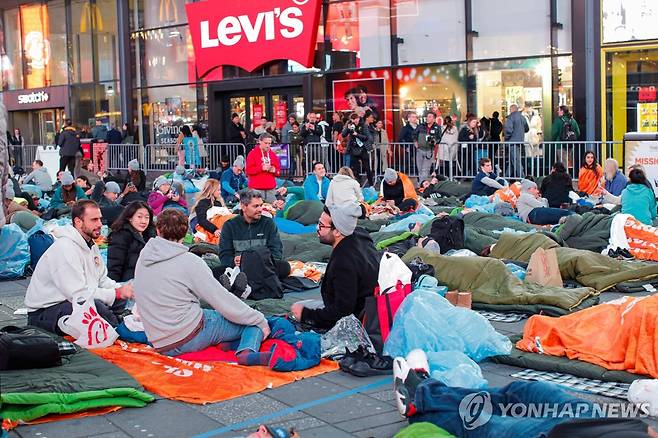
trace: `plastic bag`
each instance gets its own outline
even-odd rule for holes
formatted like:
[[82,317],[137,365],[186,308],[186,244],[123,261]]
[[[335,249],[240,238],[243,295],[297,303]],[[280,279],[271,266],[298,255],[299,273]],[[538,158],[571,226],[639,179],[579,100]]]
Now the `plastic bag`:
[[517,265],[513,263],[506,263],[505,265],[509,271],[522,281],[525,279],[526,273],[525,269],[524,269]]
[[481,315],[468,309],[453,306],[444,298],[436,293],[418,289],[407,297],[396,313],[393,326],[384,348],[384,353],[393,357],[404,356],[417,347],[427,353],[433,352],[450,351],[461,352],[477,362],[494,355],[509,354],[512,347],[510,340],[505,336],[496,332],[488,320]]
[[431,377],[440,381],[450,387],[458,387],[478,389],[485,388],[488,384],[487,380],[483,377],[480,367],[471,359],[462,353],[454,351],[448,352],[431,352],[427,354],[431,372]]
[[658,416],[658,379],[641,379],[633,381],[629,388],[627,396],[629,401],[632,403],[645,403],[649,404],[649,412],[651,416]]
[[77,297],[72,300],[72,314],[61,317],[58,321],[58,326],[63,332],[72,336],[76,339],[75,344],[87,349],[104,348],[113,344],[118,338],[118,333],[103,317],[98,314],[93,297],[91,295],[87,297]]
[[380,292],[385,292],[389,289],[395,288],[399,281],[403,285],[411,284],[412,272],[402,260],[395,253],[385,252],[381,259],[378,276],[378,283]]
[[375,349],[369,337],[360,321],[354,315],[350,315],[340,319],[332,329],[321,336],[322,358],[329,358],[345,354],[346,348],[353,352],[361,345],[365,346],[370,352],[375,353]]
[[491,202],[488,196],[482,196],[473,194],[467,198],[464,204],[465,208],[473,208],[477,206],[484,206],[490,204]]
[[0,230],[0,279],[12,279],[22,277],[26,268],[30,262],[30,252],[27,234],[16,224],[6,224]]
[[365,202],[370,203],[371,203],[375,202],[378,198],[378,192],[372,187],[366,187],[361,189]]
[[474,252],[468,249],[464,249],[456,250],[453,249],[446,252],[445,256],[458,257],[469,257],[478,256]]

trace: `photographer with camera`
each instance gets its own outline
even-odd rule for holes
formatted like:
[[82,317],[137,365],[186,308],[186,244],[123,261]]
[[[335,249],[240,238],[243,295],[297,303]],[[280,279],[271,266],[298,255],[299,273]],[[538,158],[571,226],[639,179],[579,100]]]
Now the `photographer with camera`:
[[416,150],[416,162],[418,170],[419,183],[429,178],[432,166],[436,162],[438,151],[438,145],[440,142],[442,134],[441,126],[436,123],[436,114],[431,111],[427,113],[427,122],[419,125],[417,140],[415,143]]
[[[367,176],[367,182],[370,187],[374,184],[374,173],[370,167],[369,154],[373,147],[373,139],[369,128],[357,113],[353,113],[350,117],[343,130],[342,134],[343,138],[348,138],[346,154],[350,154],[350,166],[358,181],[362,172],[365,172]],[[366,118],[370,116],[369,111],[366,111]]]

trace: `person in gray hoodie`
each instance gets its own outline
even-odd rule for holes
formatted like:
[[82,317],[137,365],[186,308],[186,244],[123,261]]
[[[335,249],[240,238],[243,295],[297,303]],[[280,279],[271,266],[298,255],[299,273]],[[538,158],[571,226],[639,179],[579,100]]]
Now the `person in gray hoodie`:
[[[156,227],[158,237],[150,239],[143,249],[136,264],[134,281],[135,299],[148,339],[158,352],[170,356],[176,356],[189,352],[199,351],[219,343],[240,340],[236,351],[239,363],[250,364],[267,364],[267,353],[258,353],[262,340],[268,336],[270,331],[267,321],[262,313],[251,308],[224,288],[214,277],[210,269],[202,259],[191,253],[182,242],[188,228],[188,218],[179,210],[167,209],[158,216]],[[214,310],[201,308],[200,300],[206,301]],[[259,360],[253,361],[255,355]]]
[[508,150],[508,160],[509,166],[507,176],[511,178],[522,178],[524,175],[524,170],[522,164],[522,158],[521,156],[525,135],[529,130],[526,120],[518,110],[518,107],[515,103],[510,106],[510,113],[507,118],[504,127],[504,133],[505,141],[513,144],[507,144]]
[[561,218],[572,214],[572,211],[556,208],[552,208],[548,207],[548,201],[540,196],[536,183],[527,179],[521,179],[521,193],[517,201],[516,206],[519,216],[526,222],[537,225],[553,225],[559,223]]
[[[43,162],[40,160],[35,160],[32,164],[33,171],[29,174],[23,179],[22,184],[25,185],[31,183],[37,187],[43,192],[48,192],[52,190],[53,181],[50,175],[45,167],[43,167]],[[23,186],[23,190],[26,191],[25,189]]]

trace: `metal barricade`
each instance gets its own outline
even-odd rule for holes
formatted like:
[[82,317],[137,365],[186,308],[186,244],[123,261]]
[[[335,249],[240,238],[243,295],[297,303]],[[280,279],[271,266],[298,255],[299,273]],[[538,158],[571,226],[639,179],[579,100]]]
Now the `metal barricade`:
[[36,153],[37,149],[41,146],[45,147],[45,145],[10,145],[10,147],[13,147],[13,154],[14,160],[16,165],[23,167],[26,171],[32,167],[32,164],[36,157]]
[[106,168],[110,170],[124,170],[128,169],[128,164],[130,161],[135,159],[140,163],[143,156],[142,146],[138,144],[107,144],[107,159]]
[[[199,146],[199,157],[192,156],[192,161],[210,169],[214,169],[219,167],[223,156],[228,160],[230,166],[238,155],[244,156],[246,161],[246,148],[244,144],[226,143],[205,143]],[[144,154],[144,167],[146,171],[170,171],[174,169],[179,161],[178,150],[178,146],[171,144],[150,144],[145,147]]]
[[200,152],[202,165],[212,170],[218,168],[223,158],[227,160],[230,167],[238,155],[244,156],[246,163],[246,147],[244,144],[228,143],[206,143]]

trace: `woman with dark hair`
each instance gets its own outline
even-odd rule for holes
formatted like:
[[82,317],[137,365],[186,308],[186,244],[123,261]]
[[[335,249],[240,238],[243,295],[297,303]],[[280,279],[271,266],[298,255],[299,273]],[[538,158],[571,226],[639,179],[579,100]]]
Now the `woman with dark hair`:
[[153,213],[148,205],[144,202],[131,202],[124,210],[117,220],[112,224],[108,247],[108,276],[115,281],[124,282],[134,278],[135,267],[141,251],[149,239],[155,236]]
[[178,149],[178,165],[184,166],[189,165],[201,166],[201,159],[199,151],[198,142],[194,137],[190,128],[188,125],[182,125],[176,141],[176,145]]
[[629,183],[622,192],[621,197],[622,213],[629,214],[639,221],[650,226],[657,215],[655,193],[643,170],[636,168],[629,172]]
[[571,177],[567,172],[566,168],[563,163],[557,162],[553,165],[551,174],[542,180],[540,191],[543,197],[548,200],[549,207],[554,208],[560,208],[562,204],[570,203],[569,192],[573,190],[573,185]]
[[580,168],[578,180],[578,191],[591,196],[597,196],[601,194],[602,188],[601,182],[604,175],[602,167],[596,162],[596,158],[593,151],[587,151],[584,156],[582,167]]

